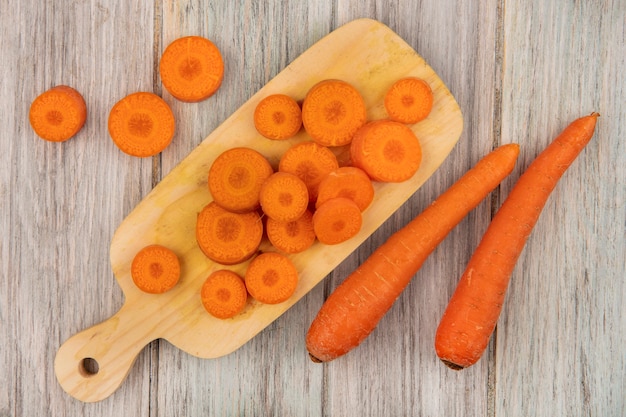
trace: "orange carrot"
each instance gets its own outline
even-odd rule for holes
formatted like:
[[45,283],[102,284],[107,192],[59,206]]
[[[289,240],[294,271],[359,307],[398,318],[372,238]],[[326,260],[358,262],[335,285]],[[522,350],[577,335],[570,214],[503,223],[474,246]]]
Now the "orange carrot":
[[278,221],[268,218],[266,224],[266,233],[271,244],[280,251],[287,253],[299,253],[311,247],[315,241],[316,237],[314,232],[312,219],[313,214],[307,209],[301,217],[293,221],[286,222]]
[[222,319],[232,318],[241,312],[245,307],[247,300],[247,291],[243,279],[236,273],[232,271],[224,269],[220,269],[215,271],[209,275],[203,284],[201,290],[201,300],[204,307],[208,313],[217,318]]
[[353,200],[357,205],[361,211],[365,210],[373,200],[375,192],[373,185],[369,177],[364,171],[359,168],[351,166],[343,166],[331,172],[320,182],[316,204],[316,208],[329,199],[337,197],[344,197]]
[[284,94],[272,94],[261,100],[256,107],[253,117],[255,127],[260,134],[267,138],[277,140],[282,140],[290,138],[296,135],[302,127],[302,120],[301,109],[298,103],[291,97]]
[[259,196],[261,208],[264,214],[270,218],[275,220],[287,222],[293,221],[301,217],[307,209],[309,202],[309,197],[306,184],[300,178],[293,174],[279,171],[271,175],[262,185]]
[[164,88],[176,98],[185,102],[198,102],[206,99],[213,95],[221,85],[224,74],[224,64],[222,56],[216,45],[208,39],[198,36],[186,36],[175,40],[168,45],[162,55],[159,66],[160,75]]
[[308,91],[303,101],[302,110],[303,125],[306,131],[314,141],[324,146],[339,146],[349,144],[354,134],[367,120],[367,109],[363,98],[357,89],[347,82],[334,79],[319,81]]
[[225,151],[216,158],[209,170],[208,179],[208,186],[214,200],[221,206],[229,211],[242,213],[254,210],[259,207],[259,196],[262,185],[269,176],[273,173],[273,169],[267,159],[257,151],[247,147],[236,147]]
[[175,131],[175,121],[173,113],[167,103],[157,95],[147,92],[137,92],[124,97],[114,105],[110,112],[108,120],[108,129],[113,142],[124,152],[132,156],[145,157],[156,155],[165,149],[172,141]]
[[560,178],[592,138],[598,114],[592,113],[573,122],[532,162],[520,177],[495,215],[470,260],[446,309],[436,332],[435,346],[438,357],[452,369],[462,369],[475,364],[484,352],[501,312],[510,278],[518,258],[545,204]]
[[422,155],[420,142],[413,131],[404,124],[387,119],[382,119],[367,123],[355,135],[350,147],[350,152],[353,165],[362,169],[375,181],[386,182],[400,182],[410,179],[417,171],[421,163]]
[[431,88],[425,80],[414,77],[408,77],[396,81],[388,90],[384,98],[384,106],[390,119],[402,123],[413,124],[419,122],[427,117],[430,113],[433,106],[434,96]]
[[519,152],[519,145],[510,144],[499,147],[487,155],[421,213],[404,227],[395,233],[333,291],[312,323],[306,337],[306,344],[312,360],[326,362],[341,356],[357,346],[373,331],[380,320],[393,304],[429,255],[456,225],[494,189],[512,170]]
[[76,90],[68,86],[63,85],[59,85],[48,90],[36,97],[30,106],[29,115],[29,120],[32,127],[35,132],[39,137],[48,141],[57,142],[66,141],[78,133],[84,125],[87,117],[87,110],[85,101],[81,94]]
[[245,277],[245,283],[248,291],[253,298],[262,303],[269,304],[277,304],[286,301],[296,291],[298,280],[298,273],[296,268],[290,260],[284,255],[274,252],[266,252],[259,255],[252,260],[246,270]]
[[343,197],[336,197],[328,200],[319,206],[315,211],[313,215],[313,226],[316,237],[322,243],[330,245],[341,243],[356,235],[360,231],[362,224],[362,217],[360,208],[353,200]]
[[157,244],[151,245],[145,247],[136,254],[131,264],[131,276],[136,286],[144,292],[154,294],[160,294],[170,290],[176,285],[179,280],[181,272],[179,260],[176,254],[169,248]]
[[263,226],[259,214],[255,211],[244,213],[234,213],[224,209],[214,201],[203,208],[197,217],[196,237],[199,247],[208,258],[220,264],[229,265],[240,263],[248,259],[258,250],[263,234]]
[[335,155],[329,148],[320,145],[314,142],[309,141],[299,143],[286,150],[279,162],[279,171],[293,174],[299,177],[307,186],[310,201],[315,201],[317,198],[319,184],[326,175],[339,167],[337,159]]

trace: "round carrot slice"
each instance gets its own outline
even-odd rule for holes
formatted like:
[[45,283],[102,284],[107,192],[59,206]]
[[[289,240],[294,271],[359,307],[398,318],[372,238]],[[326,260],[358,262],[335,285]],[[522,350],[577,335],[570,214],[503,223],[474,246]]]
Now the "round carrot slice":
[[298,273],[296,268],[290,260],[284,255],[274,252],[266,252],[253,259],[247,269],[244,278],[246,287],[251,296],[259,302],[267,304],[277,304],[286,301],[296,291],[298,280]]
[[301,128],[302,124],[301,108],[297,102],[289,96],[282,94],[273,94],[262,99],[256,107],[253,118],[255,127],[260,134],[267,138],[277,140],[282,140],[290,138],[297,134]]
[[131,267],[131,276],[136,286],[141,290],[147,293],[160,294],[170,290],[174,287],[179,280],[180,276],[180,265],[179,260],[175,253],[169,248],[159,245],[150,245],[145,247],[137,253],[132,262]]
[[232,318],[241,312],[245,307],[247,300],[247,291],[244,281],[237,273],[225,269],[221,269],[210,274],[203,284],[201,291],[201,297],[202,303],[207,312],[216,318],[223,319]]
[[318,191],[318,197],[316,203],[316,207],[318,207],[329,199],[337,197],[344,197],[353,200],[363,212],[368,207],[373,200],[375,192],[372,182],[368,175],[362,169],[352,166],[343,166],[329,173],[320,183]]
[[197,102],[206,99],[215,93],[222,83],[224,72],[224,64],[222,56],[216,45],[208,39],[198,36],[188,36],[177,39],[170,43],[163,53],[160,61],[159,69],[162,82],[166,90],[176,98],[185,102]]
[[300,178],[293,174],[279,171],[271,175],[264,183],[260,192],[260,204],[264,214],[273,219],[286,222],[295,220],[301,217],[307,209],[309,202],[309,197],[306,184]]
[[174,115],[167,103],[157,95],[149,92],[137,92],[124,97],[114,105],[110,112],[108,120],[108,130],[113,141],[122,151],[131,156],[146,157],[156,155],[165,149],[172,141],[175,130],[175,120]]
[[268,239],[273,246],[280,251],[287,253],[300,253],[312,246],[316,238],[312,221],[312,213],[307,209],[304,214],[296,220],[287,222],[279,221],[268,218],[266,224],[266,231]]
[[86,104],[81,94],[76,90],[71,87],[63,85],[59,85],[48,90],[37,97],[30,106],[29,115],[30,124],[37,135],[44,140],[55,142],[60,142],[68,140],[80,131],[86,121],[87,111]]
[[412,124],[416,123],[426,118],[432,110],[434,98],[432,90],[428,83],[422,79],[413,77],[409,77],[398,80],[394,83],[387,92],[384,99],[384,105],[390,119],[403,123]]
[[318,240],[322,243],[332,245],[341,243],[356,235],[360,231],[362,224],[362,217],[361,210],[355,202],[345,197],[337,197],[328,200],[319,206],[313,215],[313,227]]

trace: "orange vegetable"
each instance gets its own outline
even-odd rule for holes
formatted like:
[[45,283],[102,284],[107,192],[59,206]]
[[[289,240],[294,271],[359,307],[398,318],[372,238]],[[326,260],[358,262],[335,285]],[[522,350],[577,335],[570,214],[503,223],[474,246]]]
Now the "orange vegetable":
[[387,92],[384,98],[384,106],[390,119],[402,123],[413,124],[419,122],[427,117],[430,113],[432,109],[434,100],[432,89],[425,80],[414,77],[409,77],[398,80],[394,83]]
[[360,208],[353,200],[343,197],[336,197],[328,200],[319,206],[315,211],[313,215],[313,226],[316,237],[322,243],[330,245],[341,243],[356,235],[360,231],[362,224],[362,217]]
[[305,129],[314,141],[324,146],[339,146],[349,144],[354,134],[367,120],[367,109],[363,98],[357,89],[345,81],[332,79],[321,81],[314,85],[306,94],[302,107],[302,118]]
[[299,177],[307,186],[310,201],[315,201],[317,198],[319,185],[323,178],[328,174],[339,167],[337,159],[334,153],[329,149],[314,142],[309,141],[299,143],[286,150],[279,162],[279,171],[293,174]]
[[258,250],[263,234],[263,225],[259,214],[255,211],[244,213],[234,213],[224,209],[213,201],[203,208],[197,217],[196,232],[196,237],[199,247],[208,258],[218,263],[226,265],[236,264],[247,260]]
[[373,180],[383,182],[401,182],[409,179],[416,173],[421,164],[422,155],[420,142],[412,130],[404,124],[386,119],[382,119],[367,123],[355,135],[350,147],[350,153],[353,165],[365,171]]
[[126,154],[139,157],[147,157],[155,155],[164,150],[172,141],[175,131],[175,121],[173,113],[167,103],[157,95],[149,92],[137,92],[124,97],[114,105],[110,112],[108,120],[108,129],[113,142]]
[[259,255],[252,260],[246,270],[245,277],[245,284],[248,291],[253,298],[262,303],[269,304],[277,304],[286,301],[296,291],[298,280],[298,273],[296,268],[290,260],[284,255],[274,252],[266,252]]
[[201,300],[204,307],[208,313],[217,318],[222,319],[232,318],[238,314],[245,308],[247,300],[247,291],[244,281],[237,273],[224,269],[212,272],[207,278],[203,284],[201,290]]
[[375,193],[373,185],[369,177],[364,171],[359,168],[351,166],[343,166],[331,172],[320,182],[316,204],[317,208],[323,203],[332,198],[341,197],[349,198],[355,202],[361,211],[365,210],[373,200]]
[[186,36],[175,40],[168,45],[162,55],[159,66],[160,75],[164,88],[176,98],[185,102],[198,102],[206,99],[213,95],[221,85],[224,74],[224,64],[221,53],[215,44],[208,39],[198,36]]
[[208,186],[214,200],[225,209],[235,212],[247,212],[257,209],[260,203],[259,196],[262,185],[273,172],[273,168],[265,157],[255,150],[244,147],[237,147],[225,151],[216,158],[209,170],[208,179]]
[[291,97],[283,94],[272,94],[261,100],[256,107],[253,117],[256,130],[262,135],[267,138],[277,140],[282,140],[290,138],[294,136],[300,131],[302,124],[302,120],[301,109],[298,103]]
[[276,172],[266,179],[261,188],[259,197],[262,211],[270,218],[275,220],[287,222],[295,220],[301,217],[307,209],[309,202],[309,198],[307,186],[300,178],[293,174],[285,172]]
[[308,330],[306,344],[312,360],[326,362],[345,354],[360,344],[375,328],[380,320],[393,304],[429,255],[454,227],[496,187],[512,170],[519,152],[518,145],[511,144],[502,146],[487,155],[421,213],[404,227],[395,233],[333,291],[324,304]]
[[598,115],[594,113],[573,121],[528,167],[518,180],[493,218],[475,252],[471,258],[444,313],[436,333],[435,346],[437,354],[445,364],[454,369],[466,368],[476,363],[484,351],[501,312],[510,278],[518,258],[547,200],[558,181],[593,136]]
[[35,98],[30,107],[29,114],[29,120],[32,127],[35,132],[39,137],[48,141],[57,142],[66,141],[78,133],[84,125],[87,117],[87,111],[86,104],[81,94],[76,90],[68,86],[63,85],[59,85],[48,90]]
[[179,280],[181,272],[179,260],[176,254],[169,248],[157,244],[151,245],[145,247],[136,254],[131,264],[131,276],[136,286],[144,292],[154,294],[160,294],[170,290],[176,285]]
[[293,221],[286,222],[278,221],[268,218],[266,224],[266,233],[271,244],[277,249],[286,253],[299,253],[311,247],[315,241],[316,237],[313,228],[312,213],[307,209],[301,217]]

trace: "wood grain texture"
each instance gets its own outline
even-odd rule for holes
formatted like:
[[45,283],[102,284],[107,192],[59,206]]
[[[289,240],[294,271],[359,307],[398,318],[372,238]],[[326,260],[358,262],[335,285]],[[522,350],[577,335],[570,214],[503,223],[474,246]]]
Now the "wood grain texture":
[[[435,2],[401,0],[270,2],[141,1],[134,5],[122,1],[68,0],[53,3],[25,0],[16,5],[0,1],[0,81],[2,144],[0,171],[0,271],[0,371],[5,389],[0,390],[0,416],[65,415],[71,416],[268,415],[320,416],[331,415],[519,415],[626,416],[626,393],[625,228],[626,216],[624,159],[626,4],[619,0],[588,2],[511,2],[491,0],[476,5],[454,0]],[[123,386],[106,401],[86,405],[64,394],[53,374],[55,350],[71,335],[114,314],[125,301],[110,269],[108,250],[114,230],[138,202],[208,134],[292,60],[332,29],[357,17],[375,18],[392,27],[430,63],[458,99],[467,123],[460,141],[442,167],[404,207],[306,297],[234,354],[212,360],[197,359],[160,340],[142,352]],[[518,142],[523,146],[519,166],[499,191],[504,196],[523,166],[571,120],[593,110],[601,113],[595,138],[563,178],[545,209],[516,269],[505,309],[489,351],[476,366],[462,372],[451,372],[437,361],[432,344],[438,318],[501,197],[484,203],[446,238],[374,333],[363,345],[340,361],[320,366],[307,360],[303,335],[326,294],[383,240],[421,210],[496,143]],[[177,36],[195,33],[207,35],[228,48],[225,93],[195,105],[176,103],[162,91],[155,64],[163,47]],[[124,94],[141,89],[156,91],[171,103],[177,117],[190,121],[180,128],[172,146],[153,160],[138,160],[122,155],[107,137],[107,109]],[[62,81],[84,92],[90,113],[84,131],[61,147],[38,141],[25,121],[30,101],[44,89]]]

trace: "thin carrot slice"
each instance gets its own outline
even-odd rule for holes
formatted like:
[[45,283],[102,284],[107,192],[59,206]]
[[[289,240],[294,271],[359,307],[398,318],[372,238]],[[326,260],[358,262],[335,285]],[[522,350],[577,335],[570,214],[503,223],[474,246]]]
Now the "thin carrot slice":
[[164,100],[155,94],[148,92],[137,92],[124,97],[114,105],[110,112],[108,120],[108,129],[113,142],[124,152],[129,155],[139,157],[147,157],[155,155],[164,150],[172,141],[175,131],[175,120],[174,115],[169,106]]
[[316,207],[318,207],[329,199],[337,197],[344,197],[353,200],[359,207],[361,211],[365,210],[373,200],[375,192],[372,182],[368,175],[362,169],[351,166],[343,166],[329,173],[321,182],[319,186]]
[[298,278],[298,273],[296,268],[292,262],[284,255],[274,252],[265,252],[254,258],[250,263],[245,274],[245,284],[248,291],[253,298],[262,303],[269,304],[277,304],[285,301],[291,297],[297,288]]
[[256,107],[253,117],[255,127],[260,134],[267,138],[275,140],[282,140],[290,138],[296,135],[300,130],[302,126],[302,120],[301,109],[298,103],[291,97],[284,94],[272,94],[261,100]]
[[266,233],[271,244],[280,251],[291,254],[302,252],[312,246],[316,239],[312,221],[313,215],[310,210],[306,210],[302,216],[296,220],[287,222],[278,221],[268,218],[266,224]]
[[221,85],[224,74],[224,64],[222,56],[216,45],[208,39],[198,36],[186,36],[175,40],[169,44],[162,55],[159,66],[160,75],[164,88],[176,98],[185,102],[198,102],[206,99],[213,95]]
[[259,198],[262,185],[273,172],[273,168],[265,157],[255,150],[243,147],[237,147],[225,151],[218,156],[210,168],[208,176],[208,187],[215,201],[224,208],[230,211],[242,213],[257,209],[260,203]]
[[342,197],[337,197],[328,200],[319,206],[313,215],[313,226],[317,239],[324,244],[332,245],[341,243],[356,235],[360,231],[362,224],[362,216],[360,208],[353,200]]
[[375,181],[386,182],[401,182],[409,179],[416,173],[421,164],[422,154],[420,142],[413,131],[404,124],[387,119],[383,119],[370,122],[361,128],[355,135],[350,147],[350,151],[353,165],[362,169]]
[[261,242],[263,231],[263,225],[259,214],[255,211],[244,213],[234,213],[224,209],[213,201],[206,206],[198,215],[196,229],[196,237],[199,247],[208,258],[220,264],[229,265],[240,263],[250,258],[257,250]]
[[29,120],[32,127],[36,134],[41,138],[48,141],[59,142],[65,141],[76,135],[82,128],[85,123],[87,115],[87,110],[85,100],[79,92],[71,87],[63,85],[59,85],[48,90],[36,97],[30,106],[29,115]]
[[179,260],[176,254],[169,248],[157,244],[147,246],[140,250],[135,256],[131,264],[131,276],[135,284],[141,291],[153,294],[160,294],[170,290],[176,285],[179,280],[181,272]]
[[357,130],[367,122],[367,111],[364,99],[356,88],[343,80],[330,79],[318,82],[306,94],[302,107],[302,118],[305,129],[314,141],[324,146],[339,146],[348,144]]
[[319,184],[326,175],[339,167],[337,159],[334,153],[326,147],[313,142],[309,141],[299,143],[286,150],[279,162],[279,171],[293,174],[299,177],[307,186],[310,201],[315,201],[317,198]]
[[247,291],[243,279],[236,273],[232,271],[224,269],[220,269],[210,274],[202,285],[201,292],[201,300],[204,307],[208,313],[217,318],[222,319],[232,318],[241,312],[245,308],[247,301]]
[[384,98],[384,106],[390,119],[401,123],[412,124],[417,123],[426,118],[430,113],[432,109],[434,100],[433,92],[430,86],[425,80],[414,77],[408,77],[396,81],[388,90]]
[[309,198],[307,186],[300,178],[293,174],[279,171],[271,175],[263,184],[260,193],[260,203],[263,213],[272,219],[287,222],[295,220],[301,217],[307,209],[309,202]]

